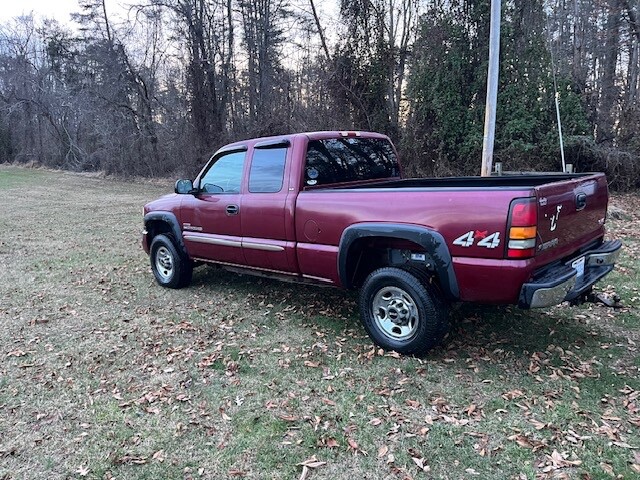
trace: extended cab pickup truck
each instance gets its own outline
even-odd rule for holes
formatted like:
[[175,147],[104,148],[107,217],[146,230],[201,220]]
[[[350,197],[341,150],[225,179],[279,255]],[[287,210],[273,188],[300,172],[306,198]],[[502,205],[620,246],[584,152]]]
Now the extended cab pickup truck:
[[523,308],[543,307],[582,298],[600,278],[612,271],[622,243],[604,240],[608,193],[606,178],[602,173],[520,175],[515,176],[403,179],[395,150],[388,137],[372,132],[310,132],[230,143],[216,152],[195,179],[176,181],[175,192],[144,206],[143,247],[150,256],[151,268],[159,285],[175,289],[190,284],[193,267],[207,261],[231,270],[359,290],[360,313],[364,327],[377,345],[406,354],[423,354],[441,341],[448,329],[448,304],[458,301],[518,305]]

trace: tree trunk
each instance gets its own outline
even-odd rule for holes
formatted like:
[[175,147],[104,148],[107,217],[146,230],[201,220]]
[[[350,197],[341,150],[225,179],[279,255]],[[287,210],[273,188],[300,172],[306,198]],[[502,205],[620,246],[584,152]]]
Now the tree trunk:
[[602,68],[602,77],[600,95],[597,116],[596,138],[599,143],[613,144],[615,136],[614,126],[618,107],[619,94],[616,84],[616,74],[619,48],[620,26],[621,21],[620,0],[609,0],[608,5],[607,20],[606,24],[604,49],[601,56]]

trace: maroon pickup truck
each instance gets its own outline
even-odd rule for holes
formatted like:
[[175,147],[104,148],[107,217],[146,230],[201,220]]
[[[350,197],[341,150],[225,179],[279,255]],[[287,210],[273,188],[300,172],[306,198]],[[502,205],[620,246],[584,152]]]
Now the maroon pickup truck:
[[608,194],[606,178],[602,173],[517,175],[513,176],[403,179],[395,150],[388,137],[372,132],[332,132],[305,133],[248,140],[230,144],[217,151],[193,182],[187,179],[176,182],[175,192],[144,206],[143,247],[150,256],[151,268],[159,285],[175,289],[190,284],[193,267],[204,262],[217,264],[230,270],[349,289],[360,289],[360,313],[364,327],[377,345],[408,354],[423,354],[441,341],[448,328],[448,305],[455,301],[518,305],[523,308],[543,307],[583,298],[596,282],[612,270],[622,244],[618,241],[604,241]]

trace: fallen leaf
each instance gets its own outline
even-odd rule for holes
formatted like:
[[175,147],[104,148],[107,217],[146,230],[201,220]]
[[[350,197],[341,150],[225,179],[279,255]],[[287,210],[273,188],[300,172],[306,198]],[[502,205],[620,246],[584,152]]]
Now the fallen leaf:
[[623,448],[630,449],[635,449],[638,447],[635,447],[625,442],[621,442],[615,441],[614,440],[613,445]]
[[350,448],[355,451],[359,450],[358,449],[358,445],[356,441],[351,438],[348,438],[347,440]]
[[422,458],[415,457],[411,457],[413,461],[421,470],[425,472],[429,472],[430,470],[430,466],[425,464],[425,460]]
[[147,458],[145,457],[140,457],[129,455],[124,455],[124,456],[117,459],[115,463],[120,464],[127,464],[142,465],[147,463]]
[[[15,350],[6,354],[6,357],[20,357],[28,355],[23,351],[21,350]],[[82,468],[84,467],[79,467]]]
[[280,415],[277,417],[284,421],[291,422],[295,422],[299,420],[299,418],[295,416],[291,415]]
[[156,452],[155,452],[152,457],[155,460],[159,461],[160,463],[164,462],[165,458],[165,454],[164,450],[160,450]]
[[405,402],[407,406],[408,406],[413,409],[418,409],[420,406],[421,405],[419,401],[408,399]]
[[378,450],[378,458],[385,457],[383,456],[387,455],[389,449],[388,448],[386,445],[382,445]]
[[605,463],[600,463],[600,466],[605,473],[611,476],[614,476],[614,473],[612,465]]
[[90,471],[88,467],[84,466],[80,466],[75,472],[76,473],[80,476],[83,477],[87,476],[89,472]]
[[302,462],[296,465],[301,466],[313,469],[327,464],[323,461],[319,461],[315,455]]
[[553,467],[558,468],[570,467],[575,466],[580,466],[583,462],[580,460],[568,460],[565,455],[563,455],[554,449],[551,455],[546,457],[551,460]]
[[506,400],[512,400],[524,396],[524,393],[520,390],[513,390],[503,393],[501,396]]
[[302,470],[301,475],[299,478],[299,480],[306,480],[311,470],[309,467],[305,466],[303,466]]
[[534,452],[546,446],[545,442],[532,439],[524,435],[520,434],[521,435],[511,435],[508,439],[516,442],[520,446],[524,448],[531,448]]
[[336,439],[332,438],[330,438],[326,440],[326,446],[329,448],[335,448],[339,447],[339,444]]
[[533,419],[529,419],[529,422],[533,425],[536,430],[540,430],[544,429],[547,425],[546,423],[538,421],[539,420]]

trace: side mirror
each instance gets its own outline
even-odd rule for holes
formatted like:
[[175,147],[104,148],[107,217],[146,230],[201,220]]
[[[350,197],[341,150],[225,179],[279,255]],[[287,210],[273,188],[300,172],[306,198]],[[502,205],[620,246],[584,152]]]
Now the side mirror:
[[194,189],[192,181],[188,179],[181,179],[176,181],[175,188],[175,193],[178,194],[190,194],[194,193]]

